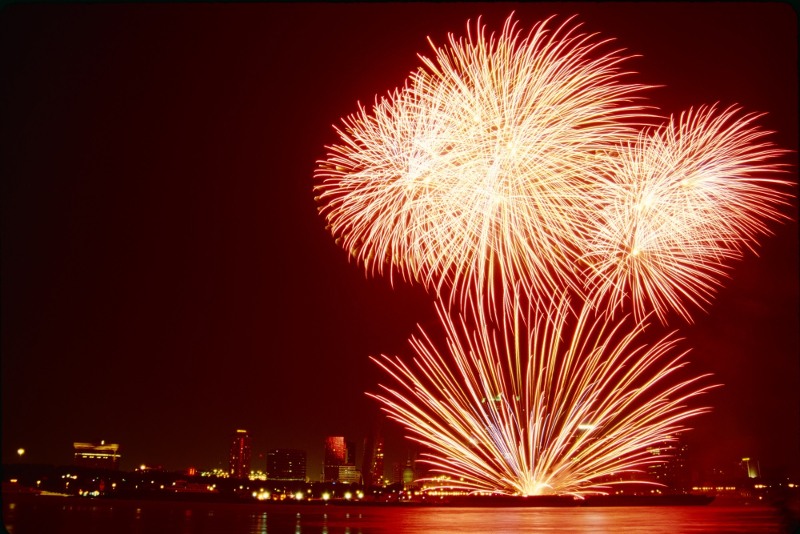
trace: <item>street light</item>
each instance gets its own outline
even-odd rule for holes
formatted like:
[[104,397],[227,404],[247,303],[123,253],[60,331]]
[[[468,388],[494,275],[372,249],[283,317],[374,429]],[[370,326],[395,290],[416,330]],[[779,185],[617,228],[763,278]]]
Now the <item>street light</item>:
[[20,459],[20,461],[22,457],[25,452],[25,450],[24,448],[20,448],[17,451],[18,455],[19,455]]

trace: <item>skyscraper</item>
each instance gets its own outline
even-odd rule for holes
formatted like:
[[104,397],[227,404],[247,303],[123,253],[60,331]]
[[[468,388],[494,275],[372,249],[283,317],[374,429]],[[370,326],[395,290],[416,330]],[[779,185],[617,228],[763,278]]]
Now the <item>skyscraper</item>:
[[691,486],[691,472],[689,468],[689,447],[680,433],[676,433],[673,437],[675,441],[657,443],[646,450],[655,457],[659,455],[663,456],[646,466],[647,472],[653,481],[665,485],[669,490],[681,493],[687,492]]
[[349,441],[345,441],[345,464],[355,466],[356,462],[356,446],[355,442]]
[[371,476],[372,484],[382,486],[384,482],[384,438],[381,437],[376,438],[373,454],[371,469]]
[[302,450],[290,449],[275,449],[267,451],[267,480],[291,480],[304,481],[306,477],[306,452]]
[[362,466],[361,470],[364,484],[366,486],[374,485],[379,486],[383,484],[384,472],[384,451],[383,453],[384,439],[381,437],[370,437],[364,439],[364,451],[362,459]]
[[345,437],[339,437],[331,436],[325,438],[325,450],[324,459],[323,478],[325,482],[334,481],[339,481],[339,467],[346,464],[347,457],[345,441]]
[[229,474],[231,478],[240,479],[248,478],[250,474],[251,440],[246,430],[237,430],[231,439],[229,462]]

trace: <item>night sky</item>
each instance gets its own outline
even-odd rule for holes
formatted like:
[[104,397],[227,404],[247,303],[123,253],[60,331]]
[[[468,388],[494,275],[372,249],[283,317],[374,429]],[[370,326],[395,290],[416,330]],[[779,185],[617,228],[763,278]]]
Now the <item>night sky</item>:
[[[635,82],[662,86],[646,93],[665,115],[703,104],[740,104],[747,111],[769,112],[759,122],[781,148],[798,149],[797,16],[788,5],[747,3],[617,4],[336,4],[11,5],[0,13],[0,171],[2,178],[2,462],[17,462],[16,448],[25,447],[25,462],[71,464],[72,442],[99,439],[122,444],[122,469],[129,470],[147,461],[171,469],[227,467],[228,437],[238,427],[251,431],[255,469],[264,469],[263,452],[272,447],[307,449],[309,477],[319,477],[324,435],[343,435],[362,446],[378,414],[377,404],[364,395],[386,379],[368,355],[411,355],[407,340],[419,325],[436,330],[434,298],[417,286],[367,276],[330,237],[313,199],[313,170],[337,138],[332,124],[401,84],[421,63],[416,54],[432,55],[426,37],[443,45],[448,32],[464,35],[467,21],[482,15],[490,30],[500,31],[505,18],[514,10],[524,30],[550,15],[577,16],[586,31],[617,39],[613,45],[642,56],[625,62]],[[784,211],[793,220],[771,226],[775,234],[735,267],[708,313],[693,309],[694,326],[673,316],[669,329],[679,328],[694,374],[715,373],[714,380],[725,385],[702,398],[715,411],[690,421],[693,462],[702,467],[749,457],[759,460],[764,473],[799,472],[798,213],[796,197]],[[408,448],[398,424],[386,422],[387,462],[404,459]],[[797,184],[797,153],[782,159],[792,167],[786,178]]]

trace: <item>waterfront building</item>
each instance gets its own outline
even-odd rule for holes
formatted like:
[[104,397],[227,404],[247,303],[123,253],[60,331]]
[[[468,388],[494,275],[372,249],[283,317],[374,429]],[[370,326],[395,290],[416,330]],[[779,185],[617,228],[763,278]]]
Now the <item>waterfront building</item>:
[[306,452],[302,450],[292,449],[274,449],[267,452],[267,480],[304,481],[306,477]]
[[251,451],[251,439],[246,430],[237,430],[231,438],[229,461],[229,474],[230,478],[239,479],[245,479],[249,477],[250,473]]
[[376,439],[371,468],[371,473],[372,483],[375,485],[384,485],[384,438],[380,437]]
[[687,493],[691,490],[692,484],[692,477],[689,459],[690,453],[689,446],[679,435],[679,441],[674,446],[672,462],[673,466],[673,489],[680,493]]
[[120,444],[106,444],[104,440],[97,442],[73,442],[74,454],[74,465],[82,467],[107,469],[114,470],[119,470],[120,458],[119,452],[120,448]]
[[367,487],[371,485],[379,486],[383,485],[384,477],[384,438],[380,437],[375,437],[371,438],[365,438],[364,443],[364,451],[362,459],[362,467],[361,471],[363,480],[363,484]]
[[738,465],[741,474],[746,478],[761,478],[760,467],[760,463],[756,460],[747,457],[742,459]]
[[691,489],[691,474],[689,464],[689,448],[679,432],[674,435],[675,441],[663,442],[647,448],[652,457],[652,462],[645,467],[650,480],[666,486],[667,490],[673,490],[679,493],[685,493]]
[[402,471],[402,481],[404,490],[408,490],[416,488],[415,479],[416,479],[415,474],[414,468],[412,466],[412,462],[410,454],[405,466]]
[[339,466],[338,473],[338,481],[344,483],[361,483],[361,472],[356,469],[354,465],[347,464]]
[[330,436],[325,438],[325,443],[323,477],[323,482],[339,481],[339,467],[347,463],[347,456],[345,438],[340,436]]

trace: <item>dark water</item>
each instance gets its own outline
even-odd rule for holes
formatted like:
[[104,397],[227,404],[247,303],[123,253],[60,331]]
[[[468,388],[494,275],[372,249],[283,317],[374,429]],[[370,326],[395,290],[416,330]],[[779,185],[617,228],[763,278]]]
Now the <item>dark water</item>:
[[411,533],[439,532],[452,533],[610,533],[619,534],[740,533],[747,534],[784,532],[779,512],[768,507],[734,507],[718,506],[678,507],[559,508],[530,508],[490,509],[460,508],[414,508],[302,505],[174,503],[141,501],[116,501],[55,497],[16,496],[5,494],[2,505],[3,523],[10,534],[326,534]]

